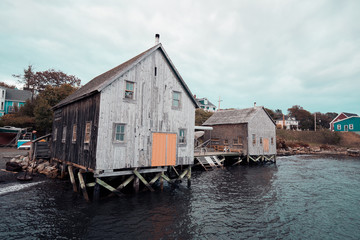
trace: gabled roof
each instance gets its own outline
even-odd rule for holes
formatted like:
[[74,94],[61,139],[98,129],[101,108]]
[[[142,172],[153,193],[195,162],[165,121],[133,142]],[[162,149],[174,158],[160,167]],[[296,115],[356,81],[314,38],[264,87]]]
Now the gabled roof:
[[26,102],[26,100],[30,99],[32,95],[32,93],[31,92],[26,90],[22,90],[6,88],[6,91],[5,100],[10,101],[15,101]]
[[[197,101],[199,106],[203,106],[201,105],[206,106],[208,106],[217,107],[206,98],[196,98],[196,102]],[[207,100],[208,103],[206,104],[204,104],[200,102],[202,100]]]
[[165,58],[177,77],[180,83],[192,101],[197,109],[198,105],[191,92],[173,64],[165,51],[161,43],[160,43],[155,46],[149,49],[114,68],[96,77],[79,89],[56,105],[54,109],[64,106],[101,91],[107,86],[109,85],[119,77],[132,68],[141,61],[154,52],[159,49],[163,54]]
[[353,116],[343,119],[340,120],[335,122],[334,124],[340,123],[346,120],[352,119],[355,118],[360,118],[360,116],[356,115],[357,116]]
[[271,121],[275,124],[272,119],[263,107],[254,107],[250,108],[233,110],[223,110],[215,112],[210,118],[205,121],[202,125],[210,125],[233,124],[247,123],[251,121],[258,112],[263,111],[268,115]]
[[336,119],[342,114],[346,116],[348,118],[354,116],[359,116],[357,114],[351,113],[342,112],[338,114],[330,123],[330,124],[334,122],[338,122],[334,120],[338,120]]

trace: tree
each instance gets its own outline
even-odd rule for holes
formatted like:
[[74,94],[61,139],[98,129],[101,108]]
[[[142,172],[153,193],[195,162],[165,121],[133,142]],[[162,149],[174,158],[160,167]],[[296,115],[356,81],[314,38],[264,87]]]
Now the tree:
[[266,108],[265,109],[265,110],[274,121],[275,119],[275,112],[273,110]]
[[314,118],[312,114],[306,110],[304,110],[301,106],[297,105],[295,105],[288,109],[289,116],[291,117],[295,117],[299,122],[299,128],[303,130],[307,130],[309,129],[313,130],[314,128]]
[[208,112],[202,109],[199,108],[195,110],[195,124],[196,126],[200,126],[209,118],[214,114],[212,112]]
[[74,87],[80,87],[81,80],[73,75],[68,75],[60,71],[55,71],[54,69],[50,69],[45,71],[35,73],[32,65],[29,65],[27,69],[24,69],[24,74],[12,75],[19,80],[19,82],[24,84],[24,89],[29,90],[34,94],[39,92],[44,91],[47,86],[59,86],[64,84],[68,84]]
[[75,88],[69,84],[64,84],[58,87],[48,86],[40,93],[36,99],[36,105],[34,108],[35,124],[36,128],[39,132],[43,134],[51,132],[53,117],[53,113],[52,108],[62,100],[74,92],[78,88]]
[[13,85],[9,85],[4,82],[0,82],[0,86],[3,87],[13,89],[17,88]]

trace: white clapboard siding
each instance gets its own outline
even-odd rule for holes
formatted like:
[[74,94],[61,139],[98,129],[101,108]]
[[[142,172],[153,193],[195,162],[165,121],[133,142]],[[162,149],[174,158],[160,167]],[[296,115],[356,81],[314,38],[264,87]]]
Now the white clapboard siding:
[[[108,170],[135,167],[144,167],[151,166],[152,142],[152,132],[159,132],[178,133],[180,127],[187,129],[187,144],[182,147],[178,146],[177,153],[177,164],[193,164],[193,150],[195,107],[185,90],[181,85],[175,74],[168,63],[162,52],[158,49],[148,56],[101,91],[100,102],[100,111],[98,133],[96,161],[96,169],[101,170]],[[125,131],[125,143],[113,143],[114,128],[113,123],[121,123],[126,124]],[[135,100],[124,99],[125,81],[131,81],[135,83]],[[176,91],[181,92],[181,110],[172,110],[172,91]],[[154,69],[157,66],[157,75],[155,78]]]

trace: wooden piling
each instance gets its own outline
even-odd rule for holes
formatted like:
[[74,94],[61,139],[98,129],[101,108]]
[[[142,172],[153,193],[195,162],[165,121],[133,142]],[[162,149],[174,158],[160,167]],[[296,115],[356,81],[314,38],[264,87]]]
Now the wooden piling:
[[133,186],[135,193],[138,193],[139,191],[139,178],[136,176],[134,179]]
[[100,178],[96,178],[96,183],[107,189],[113,193],[119,196],[123,195],[122,194],[122,193],[102,180]]
[[137,179],[140,179],[148,189],[152,192],[154,192],[154,190],[150,185],[141,175],[137,170],[135,170],[132,172],[136,175]]
[[163,177],[162,177],[164,174],[164,172],[161,172],[161,176],[159,182],[160,180],[160,189],[162,193],[163,190]]
[[93,200],[94,202],[98,202],[100,198],[100,185],[97,183],[96,182],[94,187],[93,194]]
[[78,191],[74,175],[73,171],[73,167],[72,166],[68,166],[68,170],[70,178],[70,180],[73,186],[73,190],[74,192],[78,192]]
[[91,201],[90,200],[86,189],[85,182],[83,178],[82,173],[80,170],[78,173],[78,176],[80,184],[81,189],[84,197],[87,202]]
[[189,170],[187,174],[187,187],[190,188],[191,186],[191,167],[190,165]]

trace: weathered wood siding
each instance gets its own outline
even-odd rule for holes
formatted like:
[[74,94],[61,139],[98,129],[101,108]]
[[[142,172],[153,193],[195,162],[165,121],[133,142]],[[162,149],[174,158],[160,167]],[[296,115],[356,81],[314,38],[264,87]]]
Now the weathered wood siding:
[[[248,144],[247,137],[247,124],[245,123],[243,124],[230,124],[216,125],[210,126],[214,128],[213,129],[212,131],[205,131],[205,134],[204,139],[207,140],[211,138],[212,139],[219,139],[219,145],[228,147],[231,151],[239,151],[243,153],[245,156],[247,153],[247,142]],[[234,140],[237,140],[237,145],[236,142],[234,144]]]
[[[99,115],[100,94],[98,93],[89,97],[57,109],[54,113],[53,130],[52,129],[53,134],[57,132],[56,141],[52,141],[52,157],[82,165],[86,167],[95,168],[96,158],[97,134]],[[90,143],[84,143],[85,131],[85,126],[87,121],[91,122],[91,128]],[[76,123],[76,141],[72,142],[73,126]],[[66,139],[64,144],[62,140],[63,132],[63,127],[66,126]]]
[[[272,155],[276,154],[276,126],[265,112],[266,111],[262,110],[257,113],[248,124],[248,146],[249,146],[248,150],[250,155]],[[269,152],[264,151],[264,143],[264,139],[268,139],[269,143]],[[255,134],[256,139],[256,143],[253,145],[252,138],[252,134]],[[263,143],[260,143],[260,139],[262,137]],[[271,138],[274,140],[271,142]]]
[[[151,166],[152,146],[152,132],[179,133],[179,128],[186,129],[186,137],[187,143],[184,145],[177,144],[177,165],[188,164],[193,164],[193,157],[195,108],[164,56],[161,50],[157,50],[143,60],[130,70],[122,75],[115,81],[101,91],[99,124],[97,152],[96,157],[97,161],[96,166],[96,170],[108,170],[135,167],[146,167]],[[114,123],[125,124],[125,141],[122,143],[114,143]],[[135,100],[124,99],[125,85],[125,81],[130,81],[135,83]],[[181,106],[179,110],[172,109],[172,91],[176,91],[181,93]]]

